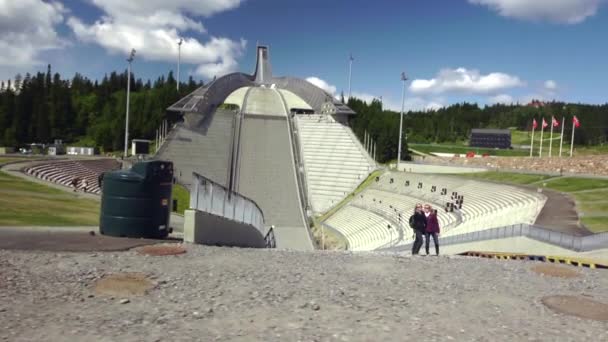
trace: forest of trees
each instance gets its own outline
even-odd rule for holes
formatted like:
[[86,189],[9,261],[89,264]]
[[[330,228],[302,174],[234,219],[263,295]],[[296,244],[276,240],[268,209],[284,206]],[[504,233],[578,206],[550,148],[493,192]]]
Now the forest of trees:
[[[34,75],[16,75],[12,82],[0,83],[0,146],[19,146],[30,143],[49,143],[58,138],[66,142],[99,147],[106,151],[122,150],[124,142],[127,72],[120,73],[112,72],[100,81],[93,81],[77,73],[71,80],[62,78],[58,73],[53,74],[49,65],[46,73],[39,72]],[[201,85],[190,78],[187,83],[181,82],[179,94],[176,89],[176,81],[171,71],[167,77],[160,77],[154,82],[131,78],[130,113],[129,135],[134,138],[154,139],[156,130],[166,115],[166,108]]]
[[[515,128],[519,130],[531,130],[532,121],[535,117],[539,124],[544,116],[549,125],[553,114],[561,124],[562,117],[566,116],[565,135],[570,136],[572,125],[572,116],[576,115],[582,126],[576,130],[575,139],[575,145],[598,145],[605,144],[608,139],[608,104],[601,105],[569,104],[561,102],[550,102],[541,107],[537,108],[530,106],[497,104],[492,106],[480,107],[476,104],[463,103],[453,105],[434,111],[407,112],[404,116],[404,146],[402,150],[406,150],[406,140],[413,143],[440,143],[459,142],[468,140],[472,128]],[[382,109],[381,103],[377,101],[368,104],[358,99],[350,99],[348,103],[351,108],[359,114],[351,119],[351,125],[359,138],[363,139],[365,130],[377,143],[377,159],[383,163],[396,157],[399,126],[399,113]]]
[[[0,83],[0,146],[19,146],[30,143],[49,143],[56,139],[61,139],[67,143],[100,147],[104,151],[114,151],[123,149],[127,72],[113,72],[99,81],[93,81],[77,73],[72,79],[64,79],[57,73],[53,74],[49,65],[46,73],[39,72],[34,75],[16,76],[11,83]],[[407,149],[405,141],[420,143],[438,143],[466,141],[472,128],[507,128],[514,127],[520,130],[530,130],[533,117],[540,121],[543,116],[549,121],[552,114],[561,121],[562,116],[566,116],[566,134],[570,135],[572,115],[576,115],[582,123],[575,136],[575,145],[597,145],[606,143],[608,135],[608,105],[567,104],[559,102],[550,102],[539,108],[516,105],[496,105],[483,107],[467,103],[457,104],[435,111],[408,112],[404,117],[403,154],[405,158]],[[161,77],[153,82],[132,78],[130,105],[130,137],[154,140],[156,129],[167,115],[166,108],[201,85],[191,78],[185,83],[180,84],[180,93],[176,89],[176,80],[170,71],[166,77]],[[358,114],[351,119],[353,130],[362,141],[366,131],[376,141],[378,161],[385,162],[397,156],[397,145],[399,126],[399,113],[383,109],[379,100],[368,103],[352,97],[347,104]]]

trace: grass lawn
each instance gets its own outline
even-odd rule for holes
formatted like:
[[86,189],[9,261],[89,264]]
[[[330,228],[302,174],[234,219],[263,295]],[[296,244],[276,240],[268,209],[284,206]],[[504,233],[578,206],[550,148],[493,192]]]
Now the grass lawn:
[[[466,174],[458,174],[453,176],[465,178],[517,184],[530,184],[538,182],[538,186],[542,186],[541,183],[546,183],[547,188],[570,194],[576,199],[577,210],[581,215],[581,219],[584,225],[591,231],[595,233],[608,232],[608,180],[602,179],[581,178],[573,177],[553,177],[545,175],[498,172],[489,171],[485,172]],[[588,192],[578,192],[585,190],[595,190]]]
[[595,215],[604,216],[608,216],[608,201],[581,201],[578,209],[590,215],[597,216]]
[[595,216],[593,217],[582,217],[582,221],[586,228],[593,232],[593,233],[597,233],[608,232],[608,216]]
[[25,226],[29,225],[58,226],[93,226],[99,224],[99,212],[100,206],[99,202],[88,199],[79,199],[75,195],[16,177],[0,172],[0,225],[7,226]]
[[511,130],[511,143],[514,145],[529,145],[531,141],[531,139],[530,132],[526,131]]
[[546,187],[555,190],[563,192],[573,192],[585,190],[591,190],[595,189],[608,188],[608,180],[604,179],[579,178],[573,177],[563,177],[561,178],[557,178],[546,183]]
[[529,174],[511,173],[501,172],[487,171],[489,172],[484,172],[465,174],[458,174],[457,176],[476,179],[489,181],[510,183],[517,184],[529,184],[551,178],[552,177],[547,175],[533,174]]
[[600,189],[600,190],[588,192],[584,192],[572,193],[577,202],[577,209],[584,214],[591,216],[583,216],[582,219],[583,224],[590,230],[597,233],[602,232],[608,232],[608,189]]
[[181,215],[183,215],[185,210],[189,208],[190,194],[188,190],[188,189],[181,185],[177,184],[176,183],[173,187],[173,199],[178,201],[177,209],[176,212]]
[[602,190],[587,192],[583,192],[575,193],[574,195],[577,201],[585,202],[587,201],[591,202],[592,201],[608,201],[608,189],[606,190]]
[[[465,154],[471,150],[479,154],[487,153],[494,156],[529,156],[529,150],[516,149],[512,150],[500,150],[480,148],[472,148],[467,146],[468,141],[459,141],[451,143],[422,144],[422,143],[408,142],[408,146],[423,153],[436,152]],[[574,156],[608,154],[608,145],[599,146],[574,146]],[[530,132],[526,131],[511,130],[512,136],[512,145],[531,145],[531,139]],[[556,156],[559,155],[560,139],[561,131],[553,133],[552,154]],[[549,139],[550,133],[546,130],[543,137],[543,155],[549,155]],[[570,151],[570,136],[565,136],[562,147],[564,156],[568,156]],[[536,131],[534,138],[534,155],[538,156],[540,144],[540,132]]]
[[26,161],[30,159],[15,157],[0,157],[0,165],[2,164],[9,163],[14,161],[18,161],[22,160]]

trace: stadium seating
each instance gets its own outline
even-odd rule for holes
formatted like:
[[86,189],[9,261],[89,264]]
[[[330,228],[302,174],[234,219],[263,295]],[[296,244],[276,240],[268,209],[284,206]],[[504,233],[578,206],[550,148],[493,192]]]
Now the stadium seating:
[[[404,196],[399,194],[377,189],[371,188],[358,195],[358,196],[351,202],[363,208],[368,208],[374,211],[383,213],[384,216],[398,222],[406,228],[408,227],[408,220],[413,211],[416,203],[421,203],[423,202],[413,197]],[[436,203],[430,203],[434,208],[438,210],[438,217],[440,225],[445,231],[451,228],[461,220],[457,213],[446,213],[440,204]]]
[[400,240],[401,231],[390,221],[383,217],[370,211],[356,207],[357,206],[347,205],[325,222],[328,226],[337,231],[347,238],[348,249],[354,251],[364,251],[390,247]]
[[[413,197],[438,203],[445,203],[451,201],[451,193],[456,192],[464,197],[464,203],[461,211],[463,222],[445,235],[457,234],[484,229],[520,223],[534,223],[536,217],[542,208],[546,199],[541,195],[513,186],[468,180],[446,176],[400,173],[391,173],[383,176],[378,183],[373,186],[377,188],[384,189]],[[448,188],[447,194],[443,196],[438,192],[433,193],[429,190],[433,184],[440,188]],[[418,183],[424,183],[421,189],[416,188]],[[410,181],[409,188],[404,185],[406,180]],[[390,183],[390,178],[393,178],[393,184]]]
[[[120,163],[113,159],[98,159],[94,160],[77,160],[50,162],[36,165],[25,169],[26,173],[35,177],[48,181],[70,187],[72,180],[76,177],[87,181],[88,187],[87,192],[98,194],[100,193],[100,189],[98,185],[98,178],[101,173],[118,169],[120,168]],[[82,180],[78,186],[82,189]]]
[[[392,240],[392,246],[411,243],[411,231],[408,231],[408,220],[416,203],[431,203],[438,211],[438,216],[443,236],[449,236],[521,223],[533,224],[547,199],[543,195],[523,189],[506,185],[482,182],[446,176],[405,173],[386,173],[375,183],[356,197],[350,203],[327,220],[332,227],[344,235],[349,243],[354,239],[357,250],[369,250],[378,249],[380,244],[375,242],[365,243],[370,238],[360,238],[371,233],[376,229],[361,212],[349,220],[339,219],[344,215],[351,215],[352,209],[345,209],[353,206],[367,213],[381,217],[397,226],[397,230],[404,231],[398,241]],[[444,210],[445,203],[452,201],[451,196],[454,191],[463,197],[462,208],[449,213]],[[352,230],[353,225],[358,227],[355,236]],[[443,188],[448,189],[445,195],[440,194]],[[434,184],[436,192],[430,191]],[[365,233],[367,224],[369,232]],[[409,181],[409,186],[404,185]]]
[[301,143],[309,195],[313,211],[319,213],[324,212],[338,203],[350,193],[375,169],[376,165],[367,153],[349,128],[335,121],[328,115],[296,115],[296,127]]

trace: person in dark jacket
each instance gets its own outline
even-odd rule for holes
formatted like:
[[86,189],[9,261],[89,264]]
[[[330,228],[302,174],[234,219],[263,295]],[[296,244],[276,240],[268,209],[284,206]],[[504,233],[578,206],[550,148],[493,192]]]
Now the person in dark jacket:
[[427,224],[422,205],[420,204],[416,204],[414,214],[410,218],[410,225],[414,231],[415,239],[412,248],[412,255],[418,255],[423,243],[423,234],[425,233]]
[[426,218],[427,223],[425,229],[425,244],[426,254],[429,255],[430,237],[432,236],[435,248],[436,255],[439,255],[439,251],[438,236],[440,233],[440,229],[437,215],[437,211],[433,209],[430,205],[426,204],[424,207],[424,214]]

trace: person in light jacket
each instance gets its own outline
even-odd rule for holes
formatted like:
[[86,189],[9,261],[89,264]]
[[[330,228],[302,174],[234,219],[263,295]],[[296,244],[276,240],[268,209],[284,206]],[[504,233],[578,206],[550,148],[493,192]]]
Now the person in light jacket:
[[440,229],[437,215],[437,211],[432,208],[429,204],[425,204],[424,209],[424,213],[426,218],[425,237],[425,244],[426,254],[429,255],[430,237],[432,236],[435,248],[436,255],[439,255],[439,249],[438,236],[440,233]]

